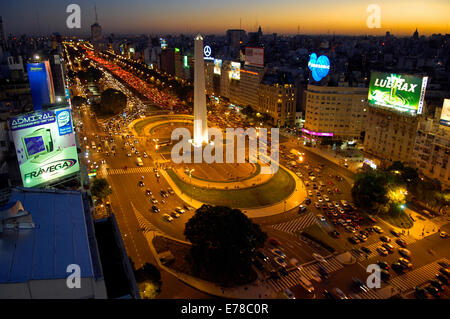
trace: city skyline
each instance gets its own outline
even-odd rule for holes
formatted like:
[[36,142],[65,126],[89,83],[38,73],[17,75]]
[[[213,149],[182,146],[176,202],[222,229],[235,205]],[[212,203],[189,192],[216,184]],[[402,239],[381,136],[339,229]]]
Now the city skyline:
[[[116,0],[110,1],[90,1],[84,0],[77,3],[81,9],[81,29],[67,29],[66,20],[69,14],[65,12],[68,4],[50,0],[42,1],[37,9],[33,7],[33,1],[23,0],[0,5],[6,34],[20,34],[43,35],[58,32],[63,35],[89,35],[90,26],[95,22],[94,6],[97,6],[99,22],[106,34],[194,34],[198,32],[205,34],[224,34],[225,30],[242,28],[247,31],[256,31],[260,25],[264,33],[297,34],[382,35],[387,31],[398,36],[410,35],[417,28],[420,34],[430,35],[434,33],[449,33],[446,12],[449,12],[450,6],[449,2],[438,0],[425,3],[418,1],[409,2],[401,1],[394,3],[383,1],[377,2],[381,9],[381,28],[367,28],[366,21],[370,13],[366,12],[369,4],[364,1],[339,3],[326,0],[322,0],[314,4],[298,1],[283,0],[276,3],[265,1],[251,1],[243,4],[233,0],[224,5],[217,1],[212,3],[201,0],[196,0],[186,4],[179,0],[169,0],[162,3],[146,3],[140,0],[135,0],[125,3]],[[22,10],[27,7],[33,10]]]

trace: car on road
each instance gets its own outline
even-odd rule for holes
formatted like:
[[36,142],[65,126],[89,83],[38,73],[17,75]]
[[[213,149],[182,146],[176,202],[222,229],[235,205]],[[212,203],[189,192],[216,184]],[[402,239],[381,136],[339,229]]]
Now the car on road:
[[296,299],[293,293],[288,288],[284,290],[284,294],[286,295],[288,299]]
[[312,197],[313,195],[312,191],[310,190],[308,190],[308,196]]
[[428,299],[428,295],[426,290],[423,288],[417,287],[417,285],[414,289],[414,293],[416,298],[419,299]]
[[391,238],[387,236],[383,236],[385,235],[381,236],[380,235],[380,240],[386,243],[387,243],[391,242]]
[[170,186],[167,190],[168,193],[172,195],[176,193],[174,191]]
[[360,233],[361,234],[357,234],[356,237],[362,242],[363,242],[367,241],[367,237],[364,235]]
[[329,197],[327,195],[323,195],[323,199],[328,202],[330,201]]
[[311,279],[312,279],[317,282],[321,282],[323,280],[320,277],[319,273],[318,273],[313,269],[311,269],[308,271],[311,277]]
[[378,253],[382,256],[387,256],[389,253],[384,247],[380,246],[378,247],[376,248],[378,249],[376,249]]
[[146,194],[147,196],[151,196],[152,194],[152,193],[150,189],[146,189]]
[[144,187],[145,185],[143,181],[141,179],[138,184],[140,188],[141,187]]
[[356,277],[355,277],[351,280],[353,281],[353,285],[356,289],[358,291],[364,291],[364,292],[368,291],[368,289],[360,279]]
[[382,228],[376,225],[374,226],[372,226],[372,228],[376,233],[380,234],[384,232]]
[[317,215],[318,219],[321,221],[326,221],[325,217],[322,215]]
[[386,269],[381,269],[380,272],[381,279],[385,282],[388,282],[389,281],[391,276],[389,272],[390,271],[384,270]]
[[336,296],[329,291],[328,290],[324,290],[323,293],[323,295],[328,299],[332,299],[330,300],[337,299]]
[[177,207],[176,206],[175,211],[180,214],[184,214],[185,212],[185,210],[180,207]]
[[429,282],[431,285],[435,287],[441,292],[444,290],[444,286],[442,282],[436,279],[431,279]]
[[300,276],[299,281],[299,283],[307,292],[312,293],[314,292],[314,287],[310,281],[305,277],[304,276]]
[[165,214],[163,216],[163,220],[164,220],[168,222],[169,222],[173,221],[173,217],[169,216],[171,215]]
[[445,231],[441,231],[440,233],[440,237],[443,238],[447,238],[448,236],[448,235]]
[[282,267],[287,267],[287,263],[280,257],[275,257],[274,260],[276,263]]
[[325,263],[327,262],[325,258],[319,254],[315,253],[312,254],[312,255],[314,259],[320,262],[324,262]]
[[347,232],[354,233],[356,232],[356,229],[354,227],[350,226],[345,226],[345,229]]
[[153,204],[157,204],[158,202],[159,201],[155,198],[153,197],[152,196],[151,201]]
[[277,256],[282,258],[286,258],[286,256],[284,252],[283,252],[279,249],[272,249],[270,250],[274,255],[278,255]]
[[401,232],[400,232],[396,230],[392,229],[391,231],[391,235],[392,234],[396,237],[400,237],[401,236]]
[[174,218],[179,218],[180,216],[180,214],[176,212],[171,212],[170,215]]
[[391,264],[391,267],[395,272],[399,273],[403,273],[405,269],[405,267],[401,264],[397,262]]
[[431,285],[429,285],[425,287],[426,291],[433,296],[437,298],[439,298],[441,294],[437,288]]
[[361,246],[360,249],[367,254],[371,254],[372,252],[369,248]]
[[264,269],[264,266],[263,265],[259,260],[255,259],[253,259],[252,262],[257,269],[261,271],[265,270]]
[[297,212],[301,213],[306,212],[307,206],[303,205],[300,205],[299,207],[299,211]]
[[405,268],[410,269],[414,266],[412,264],[408,259],[401,257],[398,259],[398,263],[402,264]]
[[167,193],[163,190],[160,190],[160,194],[163,198],[168,197]]
[[353,236],[348,238],[349,242],[353,244],[357,244],[361,242],[360,241],[356,236]]
[[155,176],[156,178],[160,178],[160,174],[157,172],[156,171]]
[[283,276],[288,276],[289,274],[286,269],[285,267],[282,267],[279,269],[279,273]]
[[152,207],[153,212],[158,213],[160,211],[158,207],[154,205]]
[[381,269],[388,270],[390,269],[390,267],[388,263],[384,261],[377,261],[377,264]]
[[404,240],[400,239],[396,239],[396,243],[400,246],[404,248],[408,245],[407,244]]
[[448,280],[445,276],[440,274],[436,274],[435,277],[435,278],[441,282],[446,285],[448,285]]
[[320,209],[320,204],[317,202],[314,203],[316,208],[319,209]]
[[392,244],[387,243],[383,243],[382,246],[384,248],[390,253],[392,253],[394,250],[394,246],[390,245]]
[[404,248],[400,248],[398,251],[401,256],[408,259],[411,259],[411,251],[408,251],[410,250]]
[[340,298],[341,299],[349,299],[341,289],[337,288],[334,289],[334,290],[336,293]]
[[263,252],[259,251],[257,251],[256,254],[256,256],[265,262],[267,262],[269,259],[270,258],[266,256]]

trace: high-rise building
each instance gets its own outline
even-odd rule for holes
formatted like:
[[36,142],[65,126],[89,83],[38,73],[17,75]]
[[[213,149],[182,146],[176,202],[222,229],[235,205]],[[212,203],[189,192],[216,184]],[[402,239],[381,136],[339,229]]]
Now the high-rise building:
[[0,16],[0,47],[2,51],[3,51],[7,50],[7,43],[4,32],[2,16]]
[[441,109],[437,109],[434,118],[425,119],[419,122],[417,134],[415,140],[412,158],[412,165],[417,168],[420,174],[422,174],[431,179],[438,179],[445,188],[450,188],[450,166],[449,162],[450,154],[450,127],[440,124],[439,121],[441,113]]
[[97,12],[95,6],[95,23],[91,25],[91,40],[95,50],[101,50],[102,38],[102,27],[99,25],[98,20]]
[[246,67],[240,71],[240,84],[239,82],[240,89],[239,104],[243,106],[249,106],[256,110],[258,109],[259,102],[259,98],[258,89],[265,72],[264,68]]
[[245,41],[246,34],[245,30],[239,29],[228,29],[226,33],[227,42],[229,46],[230,46],[234,49],[238,49],[240,45],[244,43]]
[[295,82],[293,78],[289,73],[276,71],[278,72],[267,72],[262,79],[258,90],[259,94],[258,112],[268,115],[273,125],[276,125],[281,127],[286,126],[295,126],[296,104],[296,93]]
[[374,107],[369,107],[368,110],[367,120],[365,126],[364,153],[374,161],[378,166],[385,167],[391,165],[394,161],[398,161],[406,163],[410,162],[415,140],[419,120],[419,116],[413,116],[403,113],[396,112]]
[[348,141],[362,141],[361,134],[364,131],[367,117],[367,98],[368,88],[340,87],[330,87],[324,86],[308,85],[306,92],[305,122],[303,135],[310,139],[319,140],[323,137],[331,137],[335,140]]

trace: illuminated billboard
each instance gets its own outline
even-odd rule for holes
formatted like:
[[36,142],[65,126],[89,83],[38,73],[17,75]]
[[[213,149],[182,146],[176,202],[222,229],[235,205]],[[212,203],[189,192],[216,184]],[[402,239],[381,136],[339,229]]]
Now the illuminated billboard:
[[220,75],[221,73],[222,64],[222,60],[220,59],[214,59],[214,74]]
[[166,41],[165,38],[160,38],[160,41],[161,49],[166,49],[168,46]]
[[450,99],[444,99],[444,101],[441,116],[440,120],[440,124],[445,126],[450,127]]
[[249,47],[245,47],[245,65],[251,66],[264,67],[264,48]]
[[35,110],[41,110],[43,105],[55,103],[55,95],[52,78],[51,74],[49,61],[38,63],[27,63],[27,72],[29,80],[30,88],[32,96],[33,104]]
[[318,57],[317,56],[315,52],[310,55],[310,59],[308,63],[308,66],[311,71],[312,76],[314,80],[318,82],[320,81],[325,77],[326,77],[329,72],[330,68],[330,62],[327,56],[322,55]]
[[24,187],[34,187],[44,185],[48,183],[73,174],[79,171],[79,163],[72,121],[71,111],[69,107],[56,108],[58,109],[37,111],[13,117],[9,119],[9,125],[14,141],[19,166]]
[[204,51],[204,60],[214,60],[213,56],[212,55],[212,50],[210,46],[209,45],[205,45],[204,48],[203,53]]
[[423,103],[428,77],[422,77],[403,74],[399,74],[375,72],[371,72],[371,76],[368,95],[368,103],[375,106],[380,106],[415,115],[423,113]]
[[240,80],[240,69],[241,65],[240,62],[231,62],[231,68],[230,77],[231,79]]

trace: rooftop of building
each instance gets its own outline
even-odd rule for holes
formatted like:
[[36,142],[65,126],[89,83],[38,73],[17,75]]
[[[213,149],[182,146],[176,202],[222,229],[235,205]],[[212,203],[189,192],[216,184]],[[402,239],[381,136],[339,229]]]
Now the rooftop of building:
[[12,207],[19,201],[25,211],[29,213],[34,224],[34,228],[22,229],[10,229],[4,228],[0,235],[0,283],[18,283],[33,280],[64,279],[68,274],[66,270],[68,265],[75,264],[80,265],[82,278],[92,277],[97,278],[101,276],[101,270],[95,240],[92,221],[86,200],[79,191],[68,191],[48,189],[37,189],[13,188],[8,203],[0,209],[4,217],[7,210]]
[[278,72],[269,72],[264,75],[261,81],[262,84],[274,85],[278,84],[279,85],[292,85],[296,84],[294,79],[290,73],[286,72],[276,71]]

